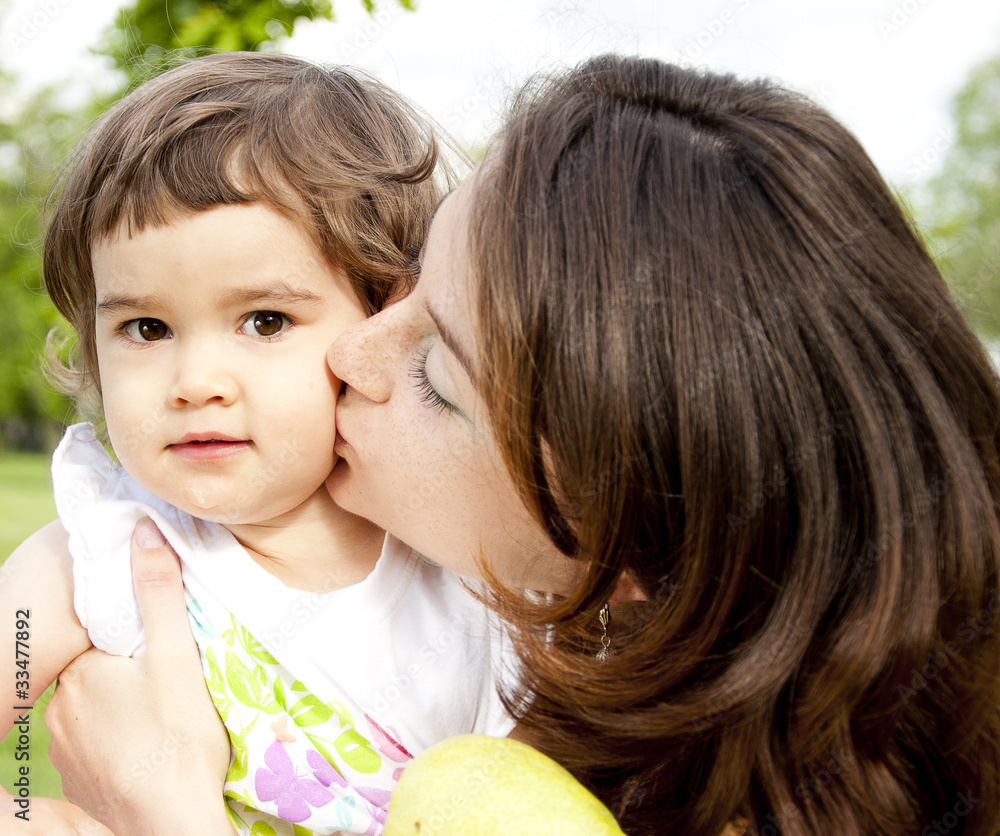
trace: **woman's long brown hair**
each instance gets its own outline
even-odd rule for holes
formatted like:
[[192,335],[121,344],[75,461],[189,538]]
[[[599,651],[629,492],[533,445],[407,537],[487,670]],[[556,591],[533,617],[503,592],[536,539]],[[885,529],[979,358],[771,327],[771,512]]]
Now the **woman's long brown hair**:
[[[565,765],[611,806],[628,834],[718,834],[733,815],[747,817],[749,834],[995,834],[1000,831],[1000,716],[998,380],[985,352],[963,320],[920,239],[859,143],[819,106],[770,84],[608,55],[526,91],[478,181],[471,242],[479,297],[482,387],[514,479],[558,546],[587,563],[587,578],[571,597],[540,605],[498,588],[497,607],[516,625],[526,693],[508,695],[533,743]],[[598,610],[627,571],[650,601],[616,613],[626,632],[614,635],[612,658],[597,662]]]

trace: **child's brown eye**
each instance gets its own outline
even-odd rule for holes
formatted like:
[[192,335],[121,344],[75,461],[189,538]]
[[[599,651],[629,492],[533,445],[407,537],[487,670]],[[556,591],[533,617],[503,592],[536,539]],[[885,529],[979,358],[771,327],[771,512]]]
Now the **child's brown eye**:
[[244,334],[266,337],[276,336],[287,326],[287,318],[279,312],[271,311],[257,311],[250,314],[245,321],[242,330]]
[[163,321],[153,318],[140,318],[126,323],[124,329],[128,336],[140,342],[152,342],[167,339],[170,335],[170,329]]

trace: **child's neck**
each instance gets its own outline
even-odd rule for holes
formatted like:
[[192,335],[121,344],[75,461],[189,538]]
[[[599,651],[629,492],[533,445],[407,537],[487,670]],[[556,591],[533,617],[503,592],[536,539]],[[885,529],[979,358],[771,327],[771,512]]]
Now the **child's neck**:
[[374,568],[380,555],[385,533],[372,523],[345,511],[332,502],[323,485],[307,502],[278,518],[256,523],[245,523],[226,526],[255,562],[287,586],[317,593],[324,593],[357,584],[366,578]]

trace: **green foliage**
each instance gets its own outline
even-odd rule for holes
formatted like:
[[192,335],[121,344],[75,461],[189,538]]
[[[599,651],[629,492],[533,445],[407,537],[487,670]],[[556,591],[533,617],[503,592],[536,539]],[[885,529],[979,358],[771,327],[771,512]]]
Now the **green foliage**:
[[[14,446],[39,449],[50,445],[58,424],[70,410],[68,401],[54,391],[41,373],[46,335],[62,323],[45,295],[41,281],[40,250],[43,232],[42,207],[53,172],[83,125],[83,114],[70,114],[57,107],[52,91],[43,91],[15,111],[0,116],[0,228],[6,235],[8,245],[0,250],[0,307],[5,315],[0,363],[0,450]],[[0,76],[0,101],[14,101],[10,80]]]
[[924,214],[930,221],[928,236],[942,271],[966,312],[973,326],[985,339],[1000,337],[1000,177],[1000,56],[976,67],[953,103],[956,136],[955,143],[947,153],[941,170],[928,185]]
[[45,454],[34,454],[6,452],[0,455],[0,564],[4,561],[18,545],[33,533],[56,518],[56,511],[52,493],[49,456]]
[[[125,9],[107,36],[107,44],[103,50],[128,77],[132,86],[173,66],[179,61],[210,53],[224,51],[254,51],[273,48],[275,42],[291,34],[298,20],[332,19],[334,9],[330,0],[137,0]],[[373,7],[371,0],[362,0],[371,13]]]
[[[107,35],[107,43],[101,52],[110,56],[117,67],[125,71],[133,83],[161,72],[181,60],[219,51],[255,51],[273,48],[276,42],[291,34],[298,20],[333,19],[334,11],[331,0],[135,0],[123,12]],[[375,0],[360,0],[370,15],[375,11]],[[396,0],[405,9],[414,11],[413,0]]]

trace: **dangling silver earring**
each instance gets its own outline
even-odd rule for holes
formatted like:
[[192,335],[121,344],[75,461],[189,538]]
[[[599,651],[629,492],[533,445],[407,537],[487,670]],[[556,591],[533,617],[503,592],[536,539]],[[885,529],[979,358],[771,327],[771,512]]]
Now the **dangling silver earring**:
[[595,658],[599,661],[604,661],[614,653],[610,648],[611,640],[608,631],[608,627],[610,620],[610,610],[609,603],[605,603],[599,613],[599,621],[602,628],[601,644],[601,648],[597,653]]

